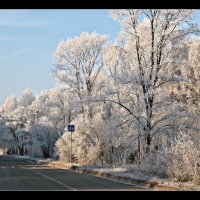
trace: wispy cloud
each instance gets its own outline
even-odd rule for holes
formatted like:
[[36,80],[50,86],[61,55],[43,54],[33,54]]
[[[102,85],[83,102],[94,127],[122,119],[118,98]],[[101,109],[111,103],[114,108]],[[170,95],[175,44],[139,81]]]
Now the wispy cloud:
[[6,54],[0,54],[0,61],[4,61],[8,60],[12,57],[16,56],[20,56],[32,50],[30,49],[29,49],[23,48],[25,49],[20,49],[13,51],[10,52]]
[[30,49],[20,49],[15,51],[11,54],[17,55],[20,55],[30,51]]
[[0,34],[0,41],[6,41],[15,40],[18,39],[14,36],[1,36]]
[[17,28],[25,28],[38,27],[43,26],[49,23],[49,22],[37,19],[37,20],[31,18],[23,14],[19,13],[19,11],[1,11],[0,14],[0,26]]
[[29,36],[17,35],[0,35],[0,43],[5,42],[19,42],[17,41],[24,42],[36,42],[40,41],[40,38],[35,38],[31,37],[28,35]]
[[45,25],[45,24],[44,22],[36,21],[12,21],[6,20],[8,21],[1,21],[0,19],[0,26],[12,27],[27,28],[36,27]]

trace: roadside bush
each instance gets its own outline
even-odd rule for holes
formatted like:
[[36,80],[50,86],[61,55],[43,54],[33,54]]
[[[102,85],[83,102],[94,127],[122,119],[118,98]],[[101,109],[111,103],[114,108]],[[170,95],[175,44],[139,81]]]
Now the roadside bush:
[[[102,141],[105,133],[103,121],[99,115],[95,116],[91,119],[85,118],[82,116],[77,117],[73,122],[76,126],[76,131],[73,133],[72,138],[73,143],[72,144],[72,150],[73,162],[83,164],[97,164],[99,161],[101,157],[102,151]],[[57,153],[60,159],[60,160],[64,161],[69,162],[70,152],[70,133],[67,132],[63,134],[63,136],[57,141],[56,145]]]
[[200,182],[200,152],[198,148],[196,147],[189,134],[184,133],[180,132],[180,133],[175,139],[175,140],[170,147],[164,149],[163,157],[163,161],[165,165],[166,169],[166,172],[169,177],[176,179],[176,180],[185,182],[187,181]]

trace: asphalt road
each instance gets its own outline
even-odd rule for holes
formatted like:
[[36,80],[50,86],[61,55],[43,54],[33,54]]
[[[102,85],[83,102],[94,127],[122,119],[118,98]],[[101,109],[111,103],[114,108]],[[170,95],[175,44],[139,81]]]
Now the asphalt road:
[[43,190],[45,191],[50,190],[59,190],[64,191],[62,190],[76,191],[81,190],[79,191],[87,190],[91,191],[96,190],[94,191],[101,190],[99,191],[107,190],[111,191],[115,190],[117,191],[126,190],[124,191],[133,190],[145,190],[141,186],[122,183],[101,177],[73,172],[68,170],[49,167],[44,164],[38,164],[29,162],[25,160],[21,160],[10,156],[0,156],[0,190],[8,191],[15,190],[22,190],[20,191],[29,190],[36,190],[34,191]]

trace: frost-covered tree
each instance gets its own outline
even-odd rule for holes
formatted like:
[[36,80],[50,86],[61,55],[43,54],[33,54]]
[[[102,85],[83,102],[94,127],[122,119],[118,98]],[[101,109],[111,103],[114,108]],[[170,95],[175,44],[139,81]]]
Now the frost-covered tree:
[[[101,118],[100,115],[96,116],[95,117],[94,115],[92,119],[87,118],[87,120],[81,115],[80,115],[72,122],[77,125],[76,126],[76,131],[73,135],[73,149],[72,153],[73,157],[73,162],[76,162],[84,164],[92,164],[96,163],[97,164],[101,159],[101,158],[103,151],[103,142],[106,135],[105,130],[105,126],[104,122]],[[69,161],[70,155],[70,134],[69,132],[65,132],[62,137],[58,140],[57,144],[58,154],[61,160]]]
[[19,100],[19,104],[22,106],[26,107],[31,105],[35,98],[32,93],[31,89],[30,88],[26,88],[23,93],[23,94]]
[[4,137],[5,145],[11,149],[9,150],[16,152],[18,151],[20,155],[23,155],[26,151],[29,139],[29,134],[28,130],[30,125],[31,125],[31,121],[29,119],[29,113],[30,115],[29,108],[30,104],[31,105],[32,101],[34,98],[31,93],[29,89],[26,89],[22,97],[19,101],[18,103],[17,98],[13,96],[6,99],[5,102],[2,107],[1,116],[5,123],[5,127],[3,133]]
[[[175,75],[182,80],[175,84],[170,84],[165,91],[171,96],[173,100],[172,104],[176,104],[176,109],[177,110],[173,109],[174,117],[171,117],[172,125],[173,123],[174,128],[173,132],[179,133],[179,131],[187,131],[187,129],[190,129],[191,133],[193,139],[199,136],[199,131],[199,94],[200,90],[199,89],[199,76],[198,55],[198,51],[199,41],[198,37],[192,39],[190,44],[184,47],[181,52],[176,58],[177,62],[172,71]],[[179,130],[174,126],[179,127]],[[180,120],[175,120],[178,118]],[[195,139],[196,142],[199,141]]]
[[17,98],[14,96],[9,96],[11,97],[7,97],[4,103],[1,107],[1,113],[5,112],[9,112],[17,108],[18,104],[17,102]]
[[[161,93],[166,90],[166,85],[178,79],[171,73],[172,69],[175,65],[177,57],[185,46],[189,35],[197,31],[197,26],[192,22],[192,18],[194,11],[190,10],[166,10],[168,9],[158,10],[154,9],[150,10],[130,10],[115,10],[111,11],[111,17],[120,23],[121,29],[118,40],[114,45],[112,45],[105,58],[107,65],[111,72],[110,73],[116,85],[121,84],[123,88],[123,90],[118,89],[116,93],[116,99],[112,100],[113,103],[116,103],[122,107],[134,117],[142,130],[145,137],[146,149],[148,153],[152,141],[154,129],[161,123],[163,128],[170,128],[170,125],[166,122],[169,118],[164,114],[159,116],[157,110],[162,105],[163,97],[167,97],[165,93]],[[123,95],[129,93],[127,92],[131,91],[129,96],[136,96],[132,99],[139,99],[139,110],[135,111],[134,106],[129,101],[127,102]]]
[[[66,41],[61,41],[59,44],[55,53],[55,57],[54,64],[56,68],[53,73],[60,83],[65,84],[75,92],[80,100],[87,98],[87,100],[90,99],[93,94],[93,90],[98,76],[103,66],[103,54],[105,51],[105,46],[107,39],[107,35],[99,35],[96,33],[90,33],[84,32],[77,38],[70,38]],[[92,116],[92,106],[90,105],[90,101],[88,101],[88,112],[89,116]],[[82,104],[82,113],[85,109]]]
[[46,158],[53,157],[54,155],[54,149],[56,141],[58,138],[58,133],[54,127],[53,127],[51,122],[49,121],[47,117],[42,117],[39,122],[31,126],[29,132],[30,132],[30,136],[33,143],[30,148],[30,154],[35,157],[41,157]]
[[164,151],[162,159],[164,162],[168,176],[169,176],[176,179],[180,181],[192,181],[199,182],[200,172],[200,151],[193,141],[192,140],[190,134],[185,133],[181,132],[172,143],[169,147],[165,148]]
[[8,146],[12,146],[15,149],[19,150],[20,155],[23,155],[25,150],[25,146],[27,145],[29,139],[28,126],[28,122],[25,114],[25,110],[20,107],[16,109],[13,112],[4,114],[3,119],[4,117],[6,127],[4,129],[4,134],[6,133],[7,136],[5,140],[3,140],[7,142]]
[[49,120],[53,123],[55,128],[57,129],[60,134],[60,135],[64,133],[63,132],[66,126],[72,121],[75,116],[74,117],[74,112],[76,112],[76,109],[77,99],[73,93],[68,89],[56,87],[48,91],[47,96],[48,101],[47,105],[48,109],[48,114]]
[[47,105],[46,100],[47,102],[45,95],[44,95],[40,94],[42,95],[37,95],[29,108],[30,113],[29,118],[32,122],[33,124],[38,122],[40,118],[46,115],[47,113],[47,108],[46,103]]
[[194,41],[194,42],[190,49],[188,55],[189,53],[188,58],[190,66],[188,72],[187,70],[187,74],[185,71],[185,74],[187,77],[188,78],[187,85],[185,85],[186,93],[187,91],[187,96],[189,96],[192,102],[193,106],[195,106],[196,110],[195,108],[196,113],[199,117],[200,116],[200,112],[199,108],[200,104],[199,105],[200,99],[200,40],[196,40],[198,41]]
[[2,119],[0,119],[0,149],[4,149],[4,153],[5,151],[5,149],[10,145],[10,141],[8,137],[9,133],[8,134],[8,129],[6,128],[5,121]]
[[[126,164],[128,159],[134,151],[134,138],[132,138],[130,134],[123,132],[120,126],[122,124],[118,124],[116,118],[112,117],[109,121],[106,121],[102,113],[97,113],[91,118],[86,118],[81,115],[77,116],[73,122],[76,126],[76,130],[72,136],[73,141],[72,143],[73,149],[72,153],[73,157],[73,161],[82,164],[109,164],[115,166],[122,164]],[[70,154],[70,144],[71,140],[69,132],[65,132],[56,144],[58,155],[61,160],[69,162]]]

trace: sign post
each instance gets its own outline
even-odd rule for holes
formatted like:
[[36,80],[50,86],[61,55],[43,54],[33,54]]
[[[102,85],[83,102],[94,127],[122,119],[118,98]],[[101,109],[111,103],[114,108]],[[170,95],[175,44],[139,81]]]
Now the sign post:
[[68,125],[68,132],[71,132],[71,136],[70,149],[70,164],[72,164],[72,134],[75,130],[75,125]]

